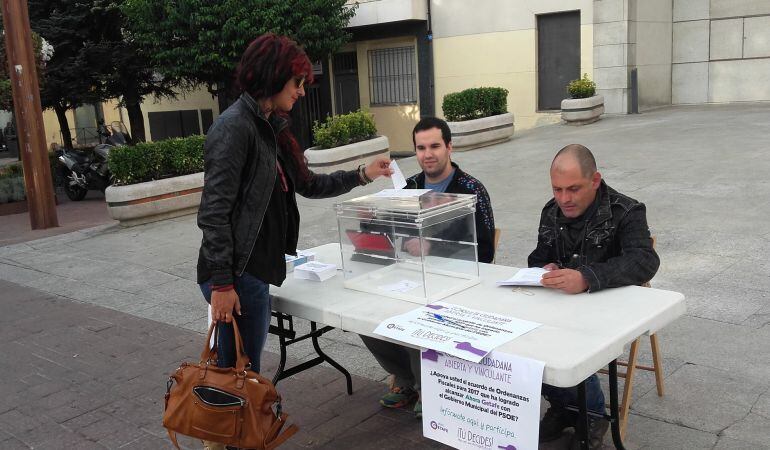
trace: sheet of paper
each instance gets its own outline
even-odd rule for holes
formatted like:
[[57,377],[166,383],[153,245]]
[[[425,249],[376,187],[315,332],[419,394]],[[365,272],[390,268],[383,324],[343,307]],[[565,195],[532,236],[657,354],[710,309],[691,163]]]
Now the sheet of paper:
[[380,286],[379,289],[391,292],[395,292],[404,293],[412,290],[421,285],[415,281],[407,280],[402,280],[396,283]]
[[324,281],[332,277],[336,274],[336,265],[332,264],[327,264],[315,261],[312,261],[295,267],[294,272],[294,279],[303,279],[317,281]]
[[542,275],[548,271],[542,268],[532,267],[534,268],[522,268],[510,278],[506,280],[498,281],[496,285],[503,286],[542,286],[541,281]]
[[421,397],[423,409],[423,435],[458,449],[537,449],[539,426],[542,376],[544,368],[544,362],[493,351],[479,363],[473,363],[431,350],[421,351]]
[[432,191],[429,189],[385,189],[372,195],[375,197],[394,198],[407,198],[418,197],[426,193]]
[[538,323],[441,302],[437,302],[400,315],[389,318],[379,324],[373,333],[399,341],[449,354],[470,361],[479,362],[493,349],[541,325]]
[[396,160],[391,160],[390,164],[390,168],[393,170],[393,174],[391,175],[391,179],[393,183],[394,189],[398,190],[406,187],[407,183],[402,171],[397,164]]

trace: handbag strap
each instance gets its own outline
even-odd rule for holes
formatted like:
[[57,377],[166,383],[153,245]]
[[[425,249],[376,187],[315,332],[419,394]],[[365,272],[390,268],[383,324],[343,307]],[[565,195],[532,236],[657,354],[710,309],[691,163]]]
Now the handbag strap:
[[265,450],[273,450],[283,443],[297,432],[299,429],[296,424],[292,424],[286,428],[283,432],[280,432],[285,423],[288,416],[286,413],[282,413],[279,419],[272,426],[269,432],[268,436],[276,436],[270,441],[265,443]]
[[181,450],[176,437],[176,433],[167,428],[167,431],[170,439],[176,448],[177,450]]
[[[250,359],[245,353],[241,336],[235,317],[231,322],[233,327],[237,357],[235,366],[238,373],[242,373],[250,363]],[[218,324],[219,323],[213,321],[209,328],[203,350],[201,354],[201,361],[208,361],[217,350],[218,352],[218,342],[215,340],[214,346],[210,348],[209,345],[213,333]],[[216,333],[220,333],[218,329]]]

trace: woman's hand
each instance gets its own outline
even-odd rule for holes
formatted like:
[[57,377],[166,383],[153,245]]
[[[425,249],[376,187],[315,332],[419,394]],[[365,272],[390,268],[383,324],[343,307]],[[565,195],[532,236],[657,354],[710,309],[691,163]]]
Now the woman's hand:
[[231,289],[226,291],[212,291],[211,298],[211,305],[212,319],[214,322],[218,322],[222,321],[229,324],[232,321],[234,312],[240,316],[241,314],[241,308],[238,295],[234,289]]
[[378,158],[367,165],[364,170],[367,178],[373,181],[382,176],[390,177],[393,171],[390,167],[390,160],[387,158]]

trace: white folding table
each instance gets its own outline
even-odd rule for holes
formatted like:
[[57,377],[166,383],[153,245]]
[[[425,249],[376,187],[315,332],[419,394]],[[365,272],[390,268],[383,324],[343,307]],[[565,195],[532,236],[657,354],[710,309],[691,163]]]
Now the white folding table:
[[[490,264],[480,264],[481,283],[444,299],[444,302],[540,323],[540,327],[503,345],[495,350],[545,362],[543,382],[558,387],[578,386],[579,410],[578,434],[583,436],[586,449],[587,417],[584,380],[609,364],[610,380],[610,417],[613,439],[617,448],[622,448],[618,419],[616,358],[623,354],[625,345],[643,334],[655,332],[685,313],[684,295],[676,292],[633,286],[605,290],[589,294],[568,295],[555,290],[538,287],[526,288],[498,287],[495,282],[512,276],[517,268]],[[296,280],[289,276],[281,288],[271,288],[274,310],[279,318],[278,332],[286,332],[283,321],[294,316],[311,321],[311,334],[295,340],[311,338],[320,357],[284,371],[286,339],[281,338],[281,363],[275,381],[326,361],[344,373],[348,381],[348,393],[353,392],[350,376],[344,368],[323,353],[317,341],[319,335],[334,328],[383,339],[372,331],[384,320],[420,307],[414,303],[344,288],[342,272],[322,283],[305,280]],[[318,261],[333,263],[341,267],[339,244],[333,243],[313,248]],[[318,330],[316,323],[327,325]]]

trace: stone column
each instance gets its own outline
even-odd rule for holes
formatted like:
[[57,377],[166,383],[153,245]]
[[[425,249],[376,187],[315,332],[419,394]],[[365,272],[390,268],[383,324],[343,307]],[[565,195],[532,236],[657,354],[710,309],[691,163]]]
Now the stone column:
[[594,80],[597,84],[597,93],[604,96],[605,112],[610,113],[627,113],[628,109],[629,81],[629,68],[635,64],[636,45],[635,18],[635,0],[594,0]]

